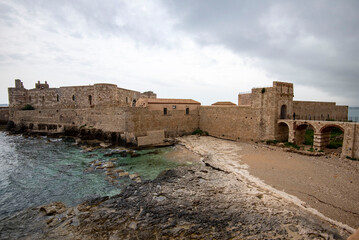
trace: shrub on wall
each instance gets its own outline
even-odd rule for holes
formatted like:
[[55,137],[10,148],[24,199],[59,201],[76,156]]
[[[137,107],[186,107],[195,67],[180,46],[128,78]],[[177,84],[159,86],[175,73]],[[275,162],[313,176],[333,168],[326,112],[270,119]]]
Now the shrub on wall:
[[34,110],[34,107],[29,104],[27,104],[21,109],[24,110]]
[[196,130],[192,132],[192,135],[196,135],[207,136],[209,135],[207,131],[204,131],[200,129],[196,129]]

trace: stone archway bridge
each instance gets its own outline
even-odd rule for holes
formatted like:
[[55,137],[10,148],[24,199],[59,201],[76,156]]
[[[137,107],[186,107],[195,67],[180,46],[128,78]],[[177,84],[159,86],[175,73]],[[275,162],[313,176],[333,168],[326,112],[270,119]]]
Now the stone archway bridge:
[[335,127],[340,129],[344,132],[344,136],[341,156],[344,157],[359,158],[359,124],[351,122],[327,121],[304,120],[300,120],[280,119],[278,122],[278,135],[283,135],[282,129],[285,125],[288,127],[285,134],[287,134],[288,142],[294,143],[298,144],[304,142],[305,130],[309,126],[313,129],[314,133],[313,147],[318,150],[322,150],[329,144],[330,140],[330,134],[331,130]]

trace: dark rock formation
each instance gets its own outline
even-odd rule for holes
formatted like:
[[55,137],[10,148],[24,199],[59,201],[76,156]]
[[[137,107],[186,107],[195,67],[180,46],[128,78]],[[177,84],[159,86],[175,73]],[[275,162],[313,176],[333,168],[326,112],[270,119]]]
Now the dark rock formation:
[[[11,236],[11,232],[17,231],[17,238],[23,237],[49,239],[233,239],[346,239],[348,233],[314,216],[265,193],[258,194],[254,189],[249,190],[248,186],[243,182],[236,179],[233,175],[207,167],[197,165],[190,168],[181,168],[167,171],[153,181],[146,181],[142,183],[134,183],[125,188],[120,195],[112,197],[95,198],[87,201],[73,208],[64,208],[56,204],[48,205],[0,222],[0,239]],[[31,227],[30,221],[24,221],[30,214],[37,222],[31,223],[36,225],[33,231],[24,231],[23,226]],[[47,208],[50,216],[42,214]],[[42,232],[37,231],[43,226]]]

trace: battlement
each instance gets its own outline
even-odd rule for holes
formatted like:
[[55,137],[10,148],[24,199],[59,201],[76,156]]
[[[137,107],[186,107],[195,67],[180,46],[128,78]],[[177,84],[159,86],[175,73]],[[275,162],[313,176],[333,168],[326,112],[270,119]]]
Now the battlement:
[[45,83],[40,83],[40,81],[37,81],[39,82],[35,84],[35,88],[38,89],[48,89],[49,87],[49,85],[46,80]]

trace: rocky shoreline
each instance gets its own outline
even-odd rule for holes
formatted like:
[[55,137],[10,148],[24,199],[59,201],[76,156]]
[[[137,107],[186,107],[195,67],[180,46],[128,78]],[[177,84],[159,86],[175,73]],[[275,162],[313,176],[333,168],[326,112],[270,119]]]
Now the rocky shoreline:
[[[62,203],[57,202],[31,209],[25,210],[13,216],[0,221],[0,239],[346,239],[353,232],[346,228],[332,223],[299,207],[268,190],[249,182],[232,171],[233,166],[228,166],[224,168],[219,164],[221,156],[206,155],[199,152],[203,156],[199,163],[166,171],[154,180],[134,181],[122,190],[121,194],[111,197],[103,197],[90,199],[74,207],[67,207]],[[191,148],[190,144],[184,143],[186,147]],[[101,163],[101,166],[108,163]]]
[[126,187],[121,194],[110,198],[106,197],[91,199],[73,208],[67,208],[63,203],[54,203],[24,212],[0,222],[0,239],[182,239],[346,239],[350,233],[292,205],[274,197],[269,192],[265,193],[249,187],[246,183],[236,178],[233,174],[214,169],[210,166],[196,165],[189,167],[182,167],[168,171],[154,180],[140,183],[133,183]]
[[[317,217],[305,212],[290,204],[285,203],[279,199],[275,199],[269,194],[259,192],[255,189],[248,189],[246,183],[237,179],[232,174],[204,166],[183,167],[168,171],[154,180],[141,183],[134,183],[125,188],[122,193],[111,198],[106,197],[91,199],[73,208],[66,208],[62,203],[52,203],[18,215],[0,223],[0,239],[7,239],[161,239],[291,239],[346,239],[350,233],[343,229],[336,227]],[[34,217],[37,221],[37,227],[34,228]]]

